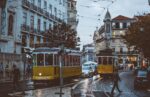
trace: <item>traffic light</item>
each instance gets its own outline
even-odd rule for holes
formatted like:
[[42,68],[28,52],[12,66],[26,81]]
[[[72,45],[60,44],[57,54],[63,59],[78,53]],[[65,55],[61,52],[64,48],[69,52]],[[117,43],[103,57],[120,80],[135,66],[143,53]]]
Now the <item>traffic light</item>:
[[150,4],[150,0],[148,0],[149,6]]

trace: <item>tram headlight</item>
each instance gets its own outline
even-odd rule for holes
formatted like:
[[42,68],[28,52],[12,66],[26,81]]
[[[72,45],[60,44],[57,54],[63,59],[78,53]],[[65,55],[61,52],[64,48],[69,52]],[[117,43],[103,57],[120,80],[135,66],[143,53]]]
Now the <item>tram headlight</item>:
[[43,73],[39,73],[39,76],[43,75],[41,74]]

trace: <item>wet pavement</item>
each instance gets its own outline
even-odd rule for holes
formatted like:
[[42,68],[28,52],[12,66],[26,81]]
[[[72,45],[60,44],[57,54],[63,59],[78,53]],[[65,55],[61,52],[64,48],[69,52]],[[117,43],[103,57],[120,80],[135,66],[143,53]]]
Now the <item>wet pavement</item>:
[[[133,72],[129,71],[127,72],[122,72],[120,73],[121,81],[120,83],[119,81],[119,85],[120,89],[124,92],[120,93],[116,90],[114,91],[114,95],[112,96],[110,94],[113,84],[112,79],[108,78],[109,79],[104,79],[99,76],[96,76],[89,78],[76,79],[76,85],[75,83],[71,84],[71,82],[70,82],[64,86],[62,90],[63,90],[64,95],[61,96],[63,97],[150,97],[150,89],[140,89],[136,90],[133,88],[133,84],[134,78]],[[28,81],[26,84],[26,87],[28,87],[28,89],[25,89],[25,95],[21,94],[23,93],[22,91],[24,90],[20,89],[20,90],[15,92],[14,90],[12,93],[12,88],[7,88],[7,90],[5,89],[6,87],[4,83],[3,87],[0,87],[1,89],[0,88],[1,95],[4,91],[6,93],[7,91],[7,96],[5,95],[1,96],[0,94],[0,97],[60,97],[60,95],[56,94],[57,93],[61,90],[60,89],[59,87],[54,85],[50,87],[46,84],[40,84],[40,83],[35,86],[32,85],[34,85],[32,81]],[[7,84],[8,87],[12,87],[12,85],[11,84]],[[5,87],[4,89],[2,88]],[[41,88],[38,88],[39,87]]]
[[[7,83],[1,83],[0,86],[0,97],[59,97],[58,94],[55,95],[55,91],[57,93],[60,91],[59,84],[59,82],[54,81],[50,81],[50,83],[46,84],[48,83],[37,83],[35,84],[31,81],[33,80],[27,80],[25,81],[20,81],[19,84],[19,88],[18,86],[16,91],[15,89],[14,91],[13,86],[11,81]],[[70,94],[71,88],[72,86],[81,80],[81,78],[74,78],[72,79],[64,79],[64,86],[63,91],[65,94],[65,95],[61,97],[69,97],[72,95]],[[23,95],[24,90],[26,95]]]
[[150,91],[148,89],[134,90],[133,85],[134,76],[132,71],[127,71],[129,72],[122,72],[120,73],[121,81],[120,83],[119,81],[119,85],[120,89],[124,92],[119,93],[116,89],[114,92],[114,96],[110,95],[111,90],[113,86],[113,84],[112,79],[104,79],[99,77],[98,79],[92,78],[87,78],[78,83],[77,85],[73,87],[74,89],[73,94],[74,96],[72,97],[150,97],[149,94],[150,96]]
[[[59,87],[53,87],[51,88],[39,89],[35,90],[25,91],[25,94],[22,94],[22,92],[16,92],[7,94],[12,97],[15,97],[13,96],[18,97],[60,97],[60,95],[56,93],[59,93],[60,89]],[[71,87],[64,87],[62,90],[64,94],[63,93],[62,97],[71,97],[71,93],[70,90],[71,92]]]

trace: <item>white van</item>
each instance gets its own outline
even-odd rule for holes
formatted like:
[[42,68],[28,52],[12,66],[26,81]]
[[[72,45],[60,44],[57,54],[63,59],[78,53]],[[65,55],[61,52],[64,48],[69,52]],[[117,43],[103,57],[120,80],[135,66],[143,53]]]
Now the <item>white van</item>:
[[96,71],[97,63],[96,62],[88,61],[89,62],[84,62],[86,63],[82,64],[82,76],[85,77],[92,77],[95,71]]

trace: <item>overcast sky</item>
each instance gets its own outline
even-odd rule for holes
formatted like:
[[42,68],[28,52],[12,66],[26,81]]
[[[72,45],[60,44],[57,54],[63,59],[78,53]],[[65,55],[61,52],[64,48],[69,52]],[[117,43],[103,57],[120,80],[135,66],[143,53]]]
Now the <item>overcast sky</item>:
[[81,40],[81,46],[85,45],[83,44],[92,43],[93,41],[93,36],[94,32],[96,29],[96,27],[100,28],[100,27],[103,23],[103,21],[105,14],[107,10],[108,9],[110,13],[112,18],[113,18],[119,15],[123,15],[128,17],[132,17],[139,14],[146,13],[150,12],[150,6],[148,4],[148,0],[76,0],[77,2],[77,6],[78,16],[79,22],[77,30],[78,30],[78,35],[80,36]]

